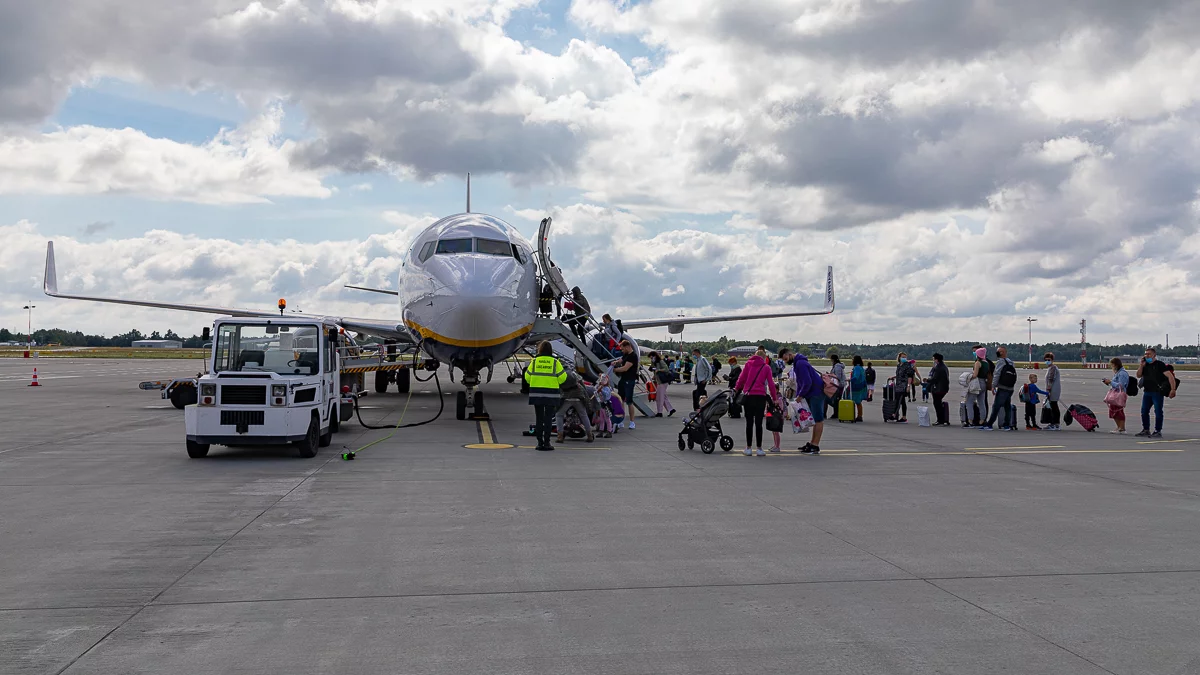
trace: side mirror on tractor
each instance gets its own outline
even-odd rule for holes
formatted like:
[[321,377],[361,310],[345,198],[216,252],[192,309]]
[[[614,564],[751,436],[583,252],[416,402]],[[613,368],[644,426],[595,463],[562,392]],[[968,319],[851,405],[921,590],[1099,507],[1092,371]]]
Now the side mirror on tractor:
[[205,326],[202,330],[201,338],[203,342],[208,342],[211,338],[211,329],[209,326]]

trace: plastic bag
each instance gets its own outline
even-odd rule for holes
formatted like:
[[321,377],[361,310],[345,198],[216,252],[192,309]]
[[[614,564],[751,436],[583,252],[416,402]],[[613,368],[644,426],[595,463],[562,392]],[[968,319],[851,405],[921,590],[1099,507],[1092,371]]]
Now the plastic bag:
[[815,424],[811,411],[806,400],[802,400],[798,402],[792,402],[789,406],[791,412],[792,424],[792,429],[794,433],[804,433],[810,430]]
[[928,406],[921,406],[917,408],[919,426],[924,427],[931,427],[930,416],[930,410]]

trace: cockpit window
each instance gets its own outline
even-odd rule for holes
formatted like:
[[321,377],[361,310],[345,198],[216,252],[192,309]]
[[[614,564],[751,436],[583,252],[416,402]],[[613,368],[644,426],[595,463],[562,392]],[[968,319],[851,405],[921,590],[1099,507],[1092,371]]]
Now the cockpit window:
[[520,247],[516,244],[511,244],[513,256],[519,261],[520,265],[525,265],[527,261],[527,257]]
[[438,241],[436,249],[436,254],[445,254],[468,253],[472,253],[472,239],[467,238],[461,239],[443,239]]
[[513,253],[512,245],[507,241],[484,239],[476,239],[476,252],[481,254],[505,256],[511,257]]
[[436,243],[435,241],[431,241],[424,244],[420,252],[419,257],[420,262],[425,262],[432,256]]

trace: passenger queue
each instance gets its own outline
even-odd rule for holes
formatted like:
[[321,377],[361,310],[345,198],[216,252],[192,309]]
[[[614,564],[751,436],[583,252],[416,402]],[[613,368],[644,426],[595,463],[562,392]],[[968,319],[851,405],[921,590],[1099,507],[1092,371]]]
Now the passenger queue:
[[[720,360],[705,358],[697,348],[679,360],[650,351],[645,371],[628,340],[619,343],[620,356],[596,383],[584,383],[558,361],[549,342],[538,344],[537,356],[524,373],[534,411],[538,450],[554,450],[549,438],[557,428],[557,441],[564,442],[569,428],[589,443],[595,439],[595,428],[636,430],[634,397],[638,382],[644,382],[659,418],[677,414],[669,393],[672,386],[691,384],[692,410],[686,421],[703,414],[712,386],[720,383]],[[799,449],[802,454],[818,455],[827,419],[862,424],[864,403],[874,401],[877,373],[873,364],[854,354],[849,370],[834,353],[828,371],[820,372],[805,355],[784,347],[772,359],[761,345],[743,366],[736,357],[727,357],[730,400],[722,402],[721,416],[745,419],[745,456],[781,453],[781,431],[789,422],[794,432],[811,435]],[[964,429],[1016,431],[1022,411],[1026,431],[1058,431],[1075,421],[1086,431],[1094,431],[1099,424],[1091,409],[1080,403],[1061,408],[1065,386],[1053,353],[1044,353],[1045,381],[1030,373],[1023,384],[1005,346],[997,347],[991,356],[983,345],[976,345],[970,370],[960,373],[959,423]],[[1132,377],[1119,358],[1110,360],[1111,376],[1102,379],[1106,389],[1101,399],[1115,428],[1109,433],[1126,434],[1126,409],[1130,397],[1142,396],[1140,437],[1162,438],[1164,400],[1174,398],[1179,384],[1172,365],[1160,361],[1154,348],[1147,348]],[[902,352],[897,355],[893,376],[887,377],[881,405],[884,422],[907,424],[910,400],[915,407],[920,427],[951,426],[948,398],[952,391],[950,371],[941,354],[935,352],[929,373],[923,378],[915,361]],[[772,433],[772,443],[764,449],[764,431]],[[922,405],[915,405],[919,389]],[[1021,412],[1013,399],[1024,404]]]

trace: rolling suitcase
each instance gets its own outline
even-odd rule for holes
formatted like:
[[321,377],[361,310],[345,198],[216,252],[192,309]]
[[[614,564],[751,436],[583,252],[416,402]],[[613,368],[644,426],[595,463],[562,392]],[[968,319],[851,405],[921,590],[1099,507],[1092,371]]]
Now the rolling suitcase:
[[1072,421],[1078,422],[1085,431],[1092,432],[1098,427],[1098,421],[1094,413],[1088,408],[1084,406],[1076,404],[1068,407],[1064,416],[1066,424],[1069,426]]
[[960,419],[961,425],[965,428],[971,426],[971,420],[970,415],[966,401],[960,401]]
[[949,403],[945,401],[941,403],[943,414],[942,419],[947,427],[950,423],[949,410]]
[[[837,414],[839,422],[847,422],[852,423],[856,421],[856,407],[852,399],[843,397],[837,401]],[[848,388],[846,393],[848,394]]]
[[894,378],[889,378],[888,382],[885,386],[883,392],[882,410],[884,422],[894,422],[898,421],[898,403],[895,392]]

